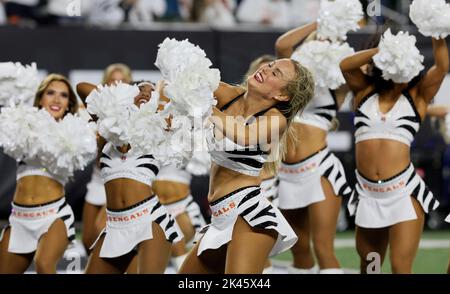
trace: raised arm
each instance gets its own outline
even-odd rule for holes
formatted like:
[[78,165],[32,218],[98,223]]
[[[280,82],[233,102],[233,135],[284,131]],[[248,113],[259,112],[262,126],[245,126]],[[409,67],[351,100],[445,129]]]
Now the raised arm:
[[449,71],[449,56],[447,44],[445,39],[437,40],[433,38],[432,42],[433,46],[433,52],[435,63],[428,71],[421,81],[417,86],[418,92],[419,97],[425,100],[426,104],[430,103],[438,91],[446,75]]
[[317,29],[317,21],[303,26],[298,28],[293,29],[287,32],[278,38],[275,45],[276,54],[278,58],[289,58],[292,54],[297,46],[303,41],[312,33]]
[[336,98],[337,106],[339,110],[345,101],[345,99],[350,91],[349,87],[345,84],[334,90],[334,91]]
[[348,86],[355,96],[361,91],[365,90],[369,85],[364,73],[361,69],[361,67],[370,63],[372,59],[378,52],[378,48],[371,49],[358,52],[357,53],[342,60],[340,64],[340,67],[345,79]]
[[76,87],[76,90],[79,96],[83,103],[83,104],[87,104],[85,102],[86,98],[91,92],[93,90],[96,88],[96,85],[90,83],[82,82],[83,83],[78,83]]

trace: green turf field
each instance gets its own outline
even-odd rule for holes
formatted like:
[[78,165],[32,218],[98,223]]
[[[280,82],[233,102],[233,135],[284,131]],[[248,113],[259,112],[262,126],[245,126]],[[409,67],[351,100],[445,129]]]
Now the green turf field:
[[[435,247],[444,247],[442,248],[420,248],[414,263],[413,269],[414,273],[446,273],[449,260],[450,234],[450,231],[433,231],[431,232],[424,232],[422,239],[423,241],[428,240],[433,241],[431,240],[442,241]],[[340,247],[335,249],[337,257],[343,268],[357,270],[359,267],[359,258],[353,244],[349,247]],[[337,240],[345,239],[354,241],[354,232],[345,232],[343,233],[338,233],[336,237]],[[290,261],[292,258],[290,252],[286,252],[273,258],[277,260]],[[386,258],[382,268],[383,273],[391,273],[389,258]],[[386,256],[388,257],[389,251]]]

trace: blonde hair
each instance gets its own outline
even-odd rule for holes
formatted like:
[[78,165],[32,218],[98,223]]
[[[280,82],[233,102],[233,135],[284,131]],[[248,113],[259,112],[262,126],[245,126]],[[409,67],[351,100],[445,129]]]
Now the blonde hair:
[[117,71],[121,72],[124,76],[125,78],[122,82],[129,83],[133,80],[132,77],[131,69],[125,64],[121,63],[115,63],[110,65],[104,70],[102,84],[107,84],[112,74]]
[[292,122],[297,114],[301,113],[314,96],[315,90],[315,82],[312,73],[305,67],[298,62],[291,59],[295,69],[295,78],[288,82],[287,86],[283,90],[284,94],[290,97],[289,101],[278,103],[276,107],[286,117],[287,123],[287,128],[280,140],[273,149],[270,156],[277,156],[272,161],[265,164],[264,169],[269,173],[273,174],[277,169],[280,160],[284,158],[287,152],[287,140],[291,140],[294,144],[298,142],[298,138],[292,126]]
[[34,105],[36,107],[41,108],[40,102],[44,93],[51,83],[55,81],[64,83],[68,87],[69,97],[69,108],[64,115],[69,113],[75,114],[78,110],[79,105],[78,104],[78,100],[76,95],[70,83],[66,77],[62,75],[58,74],[50,74],[43,80],[39,86],[35,96]]
[[295,71],[295,78],[289,81],[283,91],[284,94],[291,98],[287,101],[281,102],[277,104],[277,107],[280,111],[286,118],[288,122],[288,125],[290,125],[295,116],[303,110],[313,97],[315,92],[315,82],[311,71],[296,61],[291,59],[292,64],[293,63]]

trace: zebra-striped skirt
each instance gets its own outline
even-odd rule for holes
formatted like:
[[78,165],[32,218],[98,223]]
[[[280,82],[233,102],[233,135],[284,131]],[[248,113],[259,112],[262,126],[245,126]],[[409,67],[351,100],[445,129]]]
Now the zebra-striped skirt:
[[188,196],[178,201],[168,204],[164,204],[164,205],[172,216],[175,218],[182,213],[186,212],[189,217],[192,224],[196,231],[200,230],[200,229],[206,225],[206,223],[201,212],[199,205],[193,199],[192,195],[188,195]]
[[281,209],[294,209],[303,208],[317,202],[325,200],[325,195],[322,188],[321,181],[321,177],[325,177],[330,183],[336,196],[350,196],[351,190],[347,182],[344,169],[339,159],[326,148],[295,164],[282,163],[279,170],[278,176],[280,181],[279,186],[279,203],[278,207]]
[[105,233],[105,236],[100,253],[100,257],[105,258],[111,258],[123,256],[133,250],[139,243],[153,238],[152,225],[152,221],[160,226],[164,232],[166,239],[170,242],[174,243],[179,241],[183,238],[183,234],[173,218],[164,206],[160,204],[159,200],[157,196],[153,196],[130,207],[119,210],[113,210],[107,209],[107,219],[106,226],[91,247],[92,250],[101,236]]
[[203,235],[199,241],[197,255],[201,255],[204,250],[212,249],[216,249],[226,244],[231,241],[235,222],[240,215],[251,227],[270,230],[275,230],[278,234],[276,242],[270,253],[271,256],[275,255],[287,250],[295,244],[298,238],[284,217],[278,209],[271,204],[269,200],[261,195],[259,186],[252,186],[239,189],[209,204],[212,213],[211,224],[202,231]]
[[421,178],[415,171],[414,167],[411,163],[403,172],[389,179],[375,182],[365,178],[356,171],[357,183],[350,200],[348,204],[348,208],[351,215],[356,215],[355,222],[358,226],[365,228],[378,228],[387,227],[405,221],[418,219],[410,197],[414,197],[421,205],[425,213],[435,210],[439,206],[439,202],[435,199],[432,193]]
[[[12,253],[22,254],[29,253],[36,251],[39,240],[48,230],[55,220],[60,219],[64,222],[67,234],[67,238],[71,241],[75,240],[74,215],[72,210],[64,197],[61,199],[40,205],[30,206],[25,206],[17,204],[13,202],[11,214],[9,218],[9,226],[11,227],[9,244],[8,245],[8,251]],[[1,241],[4,232],[4,229],[0,236]]]

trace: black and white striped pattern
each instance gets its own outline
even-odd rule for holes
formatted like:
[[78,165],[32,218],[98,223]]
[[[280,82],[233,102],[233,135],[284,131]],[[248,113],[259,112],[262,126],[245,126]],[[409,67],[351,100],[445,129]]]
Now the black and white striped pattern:
[[295,117],[294,121],[300,123],[314,126],[322,129],[326,131],[329,131],[332,125],[332,120],[337,116],[338,107],[336,97],[334,91],[327,89],[318,89],[315,94],[315,95],[302,112]]
[[[410,164],[407,169],[399,174],[386,180],[382,180],[377,182],[366,179],[356,171],[357,179],[358,181],[348,204],[350,215],[353,215],[365,212],[359,212],[359,204],[362,199],[371,198],[372,202],[389,200],[388,202],[395,203],[396,199],[403,198],[410,199],[410,196],[414,197],[421,205],[425,213],[428,213],[438,208],[439,203],[420,176],[416,173],[412,164]],[[385,211],[384,214],[389,216],[390,214],[394,220],[397,212],[393,211],[389,213]],[[372,216],[379,213],[379,211],[370,212]],[[388,190],[389,187],[394,187],[396,186],[401,188],[392,189]],[[389,206],[384,208],[388,210]],[[403,185],[400,187],[399,183]]]
[[343,166],[339,159],[331,152],[325,148],[297,163],[292,164],[283,162],[280,166],[278,176],[280,181],[279,188],[279,207],[282,209],[294,209],[306,207],[313,203],[321,201],[325,199],[325,195],[323,191],[320,178],[323,177],[327,179],[331,185],[336,196],[341,196],[346,197],[350,196],[352,191],[348,183]]
[[339,159],[332,153],[328,151],[324,158],[320,161],[320,169],[323,171],[322,174],[323,177],[327,178],[333,188],[334,191],[337,196],[342,196],[346,197],[350,196],[352,191],[350,187],[347,182],[344,169]]
[[[212,161],[221,166],[240,173],[251,176],[259,176],[260,172],[270,153],[266,150],[262,150],[260,145],[252,146],[242,146],[237,144],[225,136],[222,140],[216,140],[214,133],[214,129],[213,127],[209,129],[206,137],[208,148]],[[272,108],[268,108],[253,115],[246,121],[246,125],[248,125],[256,120],[256,118],[263,115]],[[227,109],[237,101],[244,96],[244,92],[220,108],[221,112]]]
[[221,140],[216,140],[214,137],[214,131],[212,128],[208,133],[207,139],[209,151],[212,161],[221,166],[246,175],[254,176],[258,176],[265,162],[266,162],[270,152],[263,151],[260,146],[241,146],[235,143],[226,137]]
[[421,119],[418,113],[411,96],[407,91],[403,91],[402,95],[398,99],[390,111],[384,114],[379,110],[379,94],[374,91],[363,99],[355,111],[355,120],[354,118],[356,143],[366,140],[375,139],[387,139],[399,141],[409,146],[413,140],[420,127]]
[[67,234],[69,241],[71,241],[75,240],[76,234],[74,226],[75,222],[74,214],[71,208],[65,199],[64,198],[64,202],[58,209],[58,215],[60,219],[64,222],[67,232]]
[[135,249],[142,241],[153,239],[152,222],[154,222],[161,227],[167,240],[172,243],[180,242],[183,237],[183,234],[174,219],[163,205],[161,205],[157,196],[152,196],[144,200],[129,207],[119,210],[106,209],[107,217],[106,227],[99,235],[97,239],[89,249],[93,249],[102,235],[105,235],[100,252],[100,257],[105,258],[114,258],[125,255]]
[[243,187],[215,201],[210,204],[212,215],[211,224],[202,231],[203,235],[199,243],[197,254],[198,256],[205,250],[212,249],[216,249],[228,243],[232,238],[234,225],[238,217],[242,217],[251,227],[268,230],[275,230],[278,234],[277,240],[270,254],[272,256],[280,253],[288,249],[295,244],[298,238],[280,211],[269,201],[261,195],[259,186],[253,187]]
[[439,201],[435,198],[433,194],[422,179],[418,174],[414,172],[411,175],[407,183],[407,186],[415,187],[411,194],[421,205],[425,212],[428,213],[435,210],[439,205]]
[[263,229],[275,229],[278,225],[277,216],[275,212],[275,208],[270,202],[266,201],[253,201],[251,200],[260,195],[260,190],[258,189],[249,193],[244,197],[243,197],[238,206],[238,210],[240,207],[240,216],[244,218],[252,227]]
[[154,197],[157,201],[152,208],[151,213],[152,221],[159,225],[163,230],[167,240],[172,243],[175,243],[179,241],[183,238],[183,234],[182,234],[180,229],[176,223],[174,218],[170,214],[164,206],[160,203],[158,198]]
[[100,160],[101,175],[104,183],[119,178],[126,178],[135,180],[151,186],[151,183],[159,172],[159,165],[152,155],[130,155],[126,153],[122,153],[116,149],[114,145],[110,143],[107,143],[104,148]]
[[206,225],[206,222],[203,216],[199,205],[196,203],[191,195],[188,196],[189,201],[186,207],[186,211],[189,216],[190,219],[192,224],[196,231],[198,231]]
[[40,238],[47,232],[49,228],[57,219],[61,219],[64,223],[66,229],[67,237],[70,242],[74,241],[75,237],[74,218],[74,213],[64,197],[60,199],[46,204],[31,206],[25,206],[14,203],[12,203],[12,211],[9,220],[9,226],[11,227],[10,242],[8,246],[8,251],[15,253],[30,253],[35,251]]

